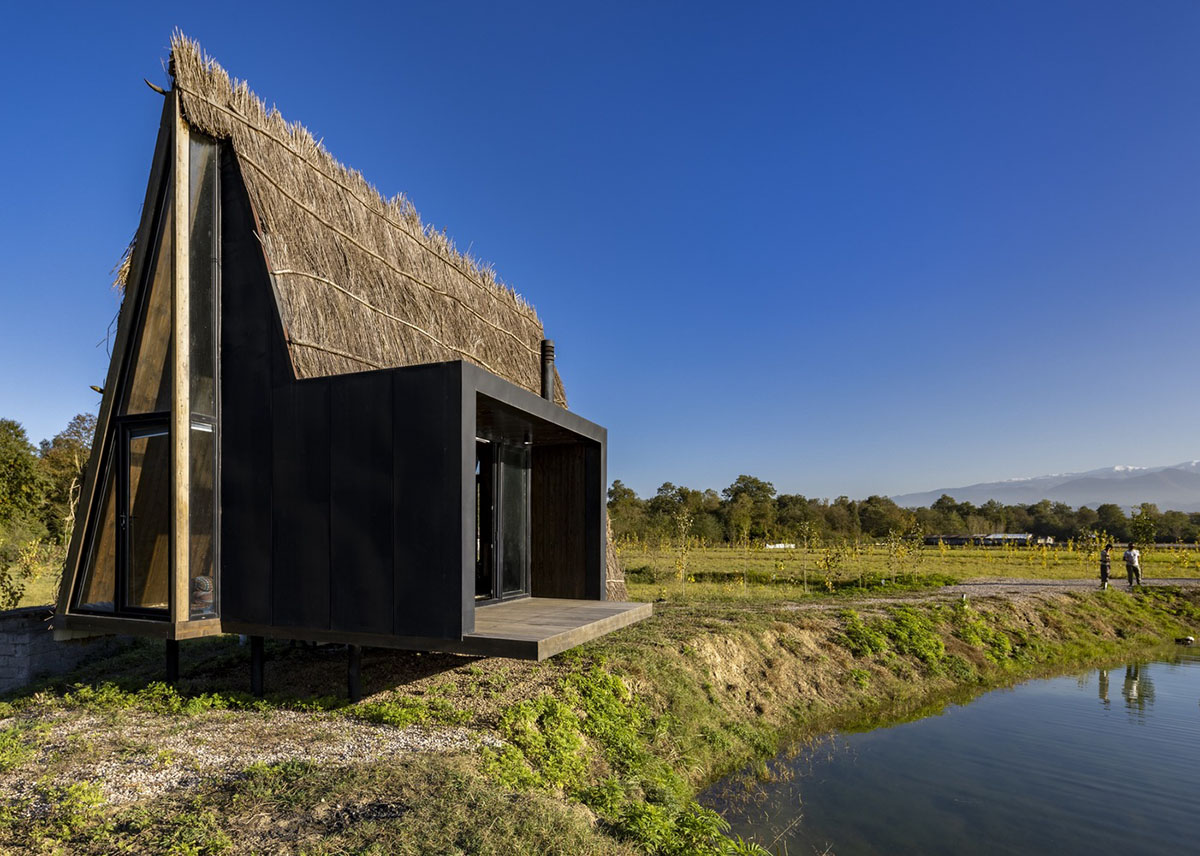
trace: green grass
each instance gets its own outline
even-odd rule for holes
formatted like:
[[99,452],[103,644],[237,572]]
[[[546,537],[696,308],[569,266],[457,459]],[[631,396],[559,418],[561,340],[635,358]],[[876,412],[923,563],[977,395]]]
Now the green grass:
[[[927,546],[902,556],[893,556],[886,545],[860,544],[769,551],[760,547],[658,545],[626,544],[618,546],[631,592],[641,599],[740,599],[767,600],[890,590],[918,590],[969,578],[1010,577],[1033,579],[1099,579],[1098,556],[1074,545],[1025,548],[996,548]],[[1200,549],[1152,548],[1141,551],[1144,578],[1200,578]],[[1124,568],[1114,561],[1114,579],[1124,579]]]
[[57,573],[46,571],[28,581],[23,595],[17,607],[44,606],[54,604],[57,596],[59,581],[59,577]]
[[[344,701],[345,652],[268,642],[268,698],[255,699],[242,692],[248,673],[248,650],[227,637],[183,644],[180,685],[161,685],[162,643],[140,642],[118,655],[9,698],[0,715],[14,717],[0,733],[0,774],[30,781],[38,812],[18,799],[0,807],[0,849],[89,854],[124,852],[211,854],[243,852],[352,853],[429,853],[763,854],[752,845],[728,837],[723,820],[696,803],[693,795],[714,778],[768,757],[790,742],[837,728],[857,728],[938,710],[940,706],[1026,677],[1136,654],[1179,635],[1200,635],[1200,591],[1156,587],[1133,593],[1092,591],[950,602],[913,596],[900,601],[882,599],[856,575],[834,580],[835,600],[821,600],[792,583],[682,582],[683,594],[655,605],[655,617],[540,664],[371,649],[363,655],[369,697],[355,705]],[[163,755],[152,730],[138,731],[137,746],[105,743],[105,728],[131,720],[177,734],[198,720],[221,719],[237,737],[286,727],[289,710],[305,710],[337,729],[353,719],[394,727],[455,725],[503,741],[460,753],[403,756],[387,763],[360,758],[338,765],[292,760],[213,772],[198,785],[129,807],[103,806],[88,771],[67,782],[58,778],[68,758],[47,757],[58,723],[93,722],[73,737],[95,744],[79,750],[91,771],[111,753],[130,750],[152,759]],[[940,572],[922,570],[917,583]]]

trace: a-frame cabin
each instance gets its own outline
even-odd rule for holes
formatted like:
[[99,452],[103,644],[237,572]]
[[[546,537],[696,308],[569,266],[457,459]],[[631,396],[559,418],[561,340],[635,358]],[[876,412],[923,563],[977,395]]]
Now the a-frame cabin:
[[227,632],[287,638],[540,659],[647,616],[650,606],[627,602],[605,529],[606,431],[568,410],[550,345],[532,308],[420,221],[405,199],[385,201],[357,174],[341,166],[302,128],[287,123],[178,34],[143,213],[124,275],[124,300],[55,620],[58,639],[109,632],[168,639],[168,663],[178,640]]

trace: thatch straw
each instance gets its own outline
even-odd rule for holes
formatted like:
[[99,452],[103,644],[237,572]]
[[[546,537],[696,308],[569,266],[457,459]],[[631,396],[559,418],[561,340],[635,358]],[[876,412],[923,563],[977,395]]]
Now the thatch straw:
[[[492,271],[457,251],[447,236],[424,225],[410,202],[401,195],[387,201],[357,172],[340,165],[300,124],[290,124],[203,53],[197,43],[177,32],[172,39],[172,70],[188,125],[208,135],[231,142],[258,221],[297,377],[311,377],[463,358],[533,392],[540,391],[540,349],[543,327],[532,307],[497,280]],[[561,382],[556,376],[555,399],[567,406]]]

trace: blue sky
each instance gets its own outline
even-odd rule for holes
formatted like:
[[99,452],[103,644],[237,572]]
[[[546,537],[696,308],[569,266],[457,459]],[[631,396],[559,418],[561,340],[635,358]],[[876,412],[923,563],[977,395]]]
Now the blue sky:
[[648,495],[664,481],[718,489],[747,472],[809,496],[865,496],[1116,464],[1162,464],[1200,457],[1200,397],[1197,393],[1200,247],[1200,5],[1193,2],[948,2],[645,3],[139,4],[24,4],[8,11],[0,38],[6,171],[0,215],[0,416],[21,420],[35,441],[56,433],[76,411],[94,408],[108,361],[103,341],[119,306],[109,273],[136,227],[161,101],[140,80],[164,84],[168,36],[176,25],[388,195],[404,191],[422,213],[534,303],[554,340],[573,409],[610,429],[609,475]]

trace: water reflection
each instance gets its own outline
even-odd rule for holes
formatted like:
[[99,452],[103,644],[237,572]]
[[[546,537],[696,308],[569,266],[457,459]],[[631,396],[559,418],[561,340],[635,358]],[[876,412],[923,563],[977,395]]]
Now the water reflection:
[[[1155,661],[1124,664],[1065,678],[1042,680],[987,694],[965,705],[948,707],[941,715],[858,734],[843,734],[772,761],[751,786],[732,777],[702,795],[702,800],[722,813],[740,836],[755,838],[772,852],[806,853],[830,851],[840,856],[904,853],[967,854],[1053,853],[1057,856],[1120,853],[1124,856],[1193,852],[1200,835],[1200,816],[1179,795],[1200,792],[1200,743],[1197,739],[1197,699],[1200,694],[1200,659],[1194,651],[1175,649]],[[1115,810],[1133,793],[1139,795],[1133,815]]]
[[1146,713],[1146,708],[1154,703],[1155,691],[1154,685],[1148,672],[1144,674],[1141,664],[1134,664],[1126,665],[1122,694],[1129,709],[1140,717]]

